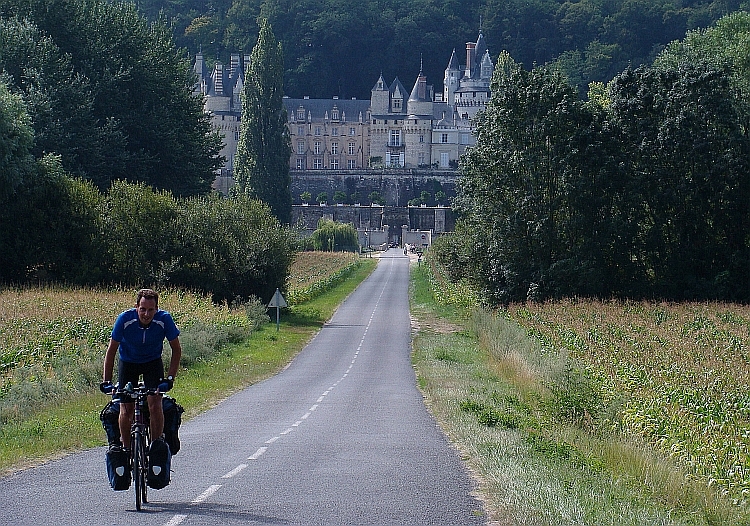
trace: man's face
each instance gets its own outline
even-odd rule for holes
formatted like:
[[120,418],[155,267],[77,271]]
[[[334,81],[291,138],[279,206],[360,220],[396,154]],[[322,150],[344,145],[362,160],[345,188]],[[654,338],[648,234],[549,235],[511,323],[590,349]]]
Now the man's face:
[[156,299],[151,299],[141,298],[139,303],[135,306],[137,311],[140,323],[145,326],[149,325],[157,311],[156,303]]

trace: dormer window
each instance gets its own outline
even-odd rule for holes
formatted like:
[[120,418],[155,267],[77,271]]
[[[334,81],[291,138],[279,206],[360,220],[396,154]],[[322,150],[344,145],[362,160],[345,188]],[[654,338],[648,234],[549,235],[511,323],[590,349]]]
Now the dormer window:
[[305,116],[305,113],[304,108],[299,108],[297,111],[297,119],[300,120],[304,120]]
[[398,98],[399,99],[393,99],[393,110],[396,111],[400,111],[402,107],[402,99]]
[[332,120],[339,120],[339,113],[338,109],[334,108],[332,111]]

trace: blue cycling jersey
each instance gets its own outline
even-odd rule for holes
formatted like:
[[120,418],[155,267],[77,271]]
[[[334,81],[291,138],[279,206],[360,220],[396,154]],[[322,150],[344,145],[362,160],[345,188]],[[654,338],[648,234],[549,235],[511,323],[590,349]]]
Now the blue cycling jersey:
[[137,311],[133,308],[121,313],[116,320],[111,335],[112,340],[119,342],[119,354],[122,361],[134,363],[145,363],[162,357],[163,343],[165,338],[170,341],[178,337],[180,333],[170,313],[163,310],[158,310],[148,327],[142,327],[139,321]]

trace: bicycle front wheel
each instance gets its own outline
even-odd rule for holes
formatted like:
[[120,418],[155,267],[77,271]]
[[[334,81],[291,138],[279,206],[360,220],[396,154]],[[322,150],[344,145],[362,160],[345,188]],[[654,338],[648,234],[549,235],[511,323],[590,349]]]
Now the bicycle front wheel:
[[142,435],[139,431],[135,431],[132,436],[131,446],[133,449],[133,483],[135,494],[135,502],[137,511],[141,511],[142,506],[142,502],[146,501],[145,497],[146,493],[145,464],[145,454]]

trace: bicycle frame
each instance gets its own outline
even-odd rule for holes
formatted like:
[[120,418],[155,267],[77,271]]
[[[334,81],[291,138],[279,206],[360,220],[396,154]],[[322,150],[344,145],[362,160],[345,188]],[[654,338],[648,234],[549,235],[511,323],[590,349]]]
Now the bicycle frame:
[[154,393],[154,389],[148,389],[141,383],[135,388],[128,384],[121,392],[134,399],[134,416],[131,428],[131,463],[136,509],[141,512],[142,503],[147,503],[147,493],[148,453],[151,441],[149,425],[145,418],[144,407],[147,403],[148,396]]

